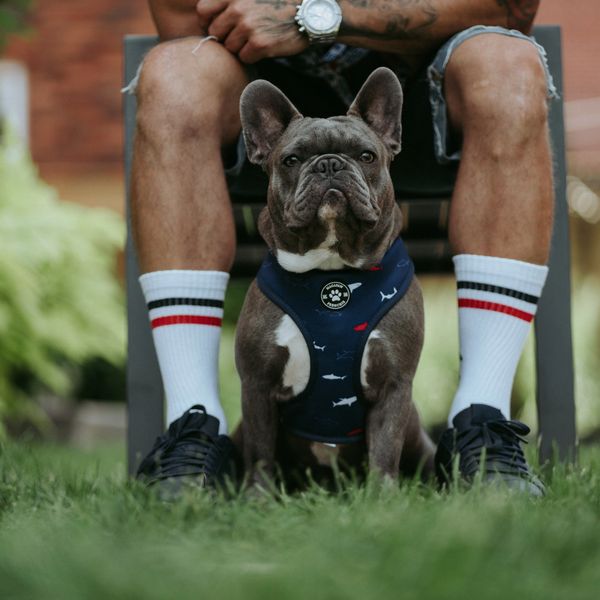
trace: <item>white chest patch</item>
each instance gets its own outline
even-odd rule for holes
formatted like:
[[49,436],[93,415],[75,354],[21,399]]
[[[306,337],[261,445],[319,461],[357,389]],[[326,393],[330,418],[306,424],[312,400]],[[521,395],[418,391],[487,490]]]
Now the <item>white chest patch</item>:
[[330,270],[336,270],[344,268],[345,264],[337,253],[325,248],[318,248],[309,251],[302,255],[288,252],[284,250],[277,249],[277,259],[279,263],[285,270],[298,273],[306,272],[313,269]]
[[337,241],[334,222],[330,220],[328,234],[326,238],[318,247],[308,251],[303,254],[297,254],[276,248],[276,257],[278,262],[282,268],[290,272],[303,273],[313,269],[328,270],[337,270],[349,267],[360,268],[364,261],[359,259],[353,263],[344,262],[335,249],[333,249]]
[[283,385],[291,388],[295,397],[299,394],[306,388],[308,383],[310,374],[310,360],[309,351],[303,336],[298,327],[290,316],[286,314],[282,318],[276,330],[276,343],[280,346],[287,347],[289,354],[289,358],[284,370],[283,379]]
[[371,348],[371,344],[372,340],[379,339],[383,337],[378,329],[374,329],[370,334],[367,340],[361,361],[360,375],[360,379],[363,389],[367,389],[368,387],[366,376],[369,365],[369,355]]

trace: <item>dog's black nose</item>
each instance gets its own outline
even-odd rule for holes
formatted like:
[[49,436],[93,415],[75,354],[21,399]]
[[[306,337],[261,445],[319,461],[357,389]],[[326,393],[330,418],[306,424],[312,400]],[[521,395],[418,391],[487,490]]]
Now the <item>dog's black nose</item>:
[[332,177],[338,172],[346,168],[345,161],[338,156],[331,154],[323,155],[317,159],[312,168],[313,172],[322,174],[324,176]]

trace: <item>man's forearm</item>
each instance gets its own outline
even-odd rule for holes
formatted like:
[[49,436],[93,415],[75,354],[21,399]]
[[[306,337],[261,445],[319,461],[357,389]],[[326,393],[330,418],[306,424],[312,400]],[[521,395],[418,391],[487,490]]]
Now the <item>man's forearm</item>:
[[[498,25],[529,32],[540,0],[339,0],[343,18],[338,37],[339,41],[352,45],[400,55],[407,66],[420,64],[425,56],[452,35],[473,25]],[[299,32],[294,18],[296,7],[303,0],[148,0],[161,39],[168,39],[193,35],[214,35],[243,62],[251,63],[264,58],[297,54],[307,46],[309,40]]]
[[539,0],[339,0],[342,10],[343,20],[338,39],[349,44],[383,51],[407,54],[420,53],[435,47],[452,35],[473,25],[499,25],[513,29],[529,32],[539,4]]

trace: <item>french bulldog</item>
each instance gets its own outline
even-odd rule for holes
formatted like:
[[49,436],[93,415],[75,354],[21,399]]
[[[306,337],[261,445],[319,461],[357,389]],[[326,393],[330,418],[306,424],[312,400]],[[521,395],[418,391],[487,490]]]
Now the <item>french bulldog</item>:
[[393,71],[380,67],[368,77],[345,116],[326,118],[304,118],[281,91],[265,80],[254,81],[245,88],[240,103],[242,127],[248,158],[266,171],[269,177],[267,204],[259,216],[258,229],[270,252],[249,289],[237,326],[235,358],[242,385],[242,422],[234,438],[243,448],[244,466],[250,484],[263,485],[278,473],[289,481],[308,470],[318,479],[343,466],[364,474],[364,467],[394,481],[400,473],[432,472],[434,446],[422,427],[412,399],[412,384],[423,343],[423,300],[410,260],[399,237],[402,223],[388,167],[401,148],[402,88]]

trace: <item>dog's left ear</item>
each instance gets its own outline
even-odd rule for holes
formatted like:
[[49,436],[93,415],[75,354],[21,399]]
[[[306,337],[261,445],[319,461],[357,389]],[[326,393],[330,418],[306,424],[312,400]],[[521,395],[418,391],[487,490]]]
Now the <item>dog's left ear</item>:
[[401,147],[401,115],[403,100],[402,88],[396,75],[388,68],[380,67],[371,74],[361,88],[346,115],[359,117],[369,125],[381,138],[393,155],[399,154]]
[[292,121],[302,116],[287,97],[275,86],[264,80],[257,80],[250,83],[243,92],[240,101],[240,112],[244,138],[247,154],[250,162],[264,166],[273,148],[281,136]]

